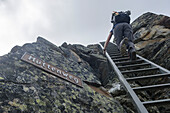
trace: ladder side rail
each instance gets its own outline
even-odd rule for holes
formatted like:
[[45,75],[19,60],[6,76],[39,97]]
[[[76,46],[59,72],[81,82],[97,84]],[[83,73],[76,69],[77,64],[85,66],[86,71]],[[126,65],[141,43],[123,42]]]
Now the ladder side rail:
[[[108,60],[115,72],[119,79],[121,84],[122,84],[125,89],[129,94],[133,101],[135,105],[136,106],[139,113],[148,113],[147,109],[146,109],[135,93],[130,86],[126,80],[123,76],[121,72],[120,72],[118,68],[113,61],[107,52],[106,51],[106,56]],[[99,45],[100,45],[102,49],[104,49],[102,45],[99,43]]]

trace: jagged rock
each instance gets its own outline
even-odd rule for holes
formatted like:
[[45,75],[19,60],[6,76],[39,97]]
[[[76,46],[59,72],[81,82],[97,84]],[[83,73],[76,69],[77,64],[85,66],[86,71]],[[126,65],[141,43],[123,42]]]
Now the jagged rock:
[[149,12],[148,12],[144,14],[139,17],[132,22],[133,33],[134,32],[135,32],[139,30],[140,28],[144,27],[148,28],[153,26],[154,25],[159,25],[167,27],[165,28],[170,28],[170,24],[169,21],[170,21],[169,17],[163,15],[159,15]]
[[144,48],[139,50],[138,53],[143,56],[147,58],[148,59],[149,59],[158,64],[168,69],[170,69],[170,64],[169,66],[170,62],[170,58],[169,60],[170,56],[170,48],[169,50],[170,46],[170,39],[166,39],[168,40],[165,40],[161,42],[161,40],[159,43],[159,41],[152,44],[153,43],[146,45],[146,47]]
[[168,69],[170,69],[170,65],[169,67],[170,61],[170,42],[169,44],[170,36],[170,17],[165,16],[163,15],[159,15],[148,12],[149,13],[146,13],[137,18],[133,23],[132,21],[133,32],[134,30],[135,44],[137,51],[138,49],[138,54],[160,65]]
[[[54,113],[82,112],[96,113],[99,112],[117,112],[121,113],[124,112],[123,108],[117,101],[112,98],[107,97],[97,92],[90,88],[87,84],[83,82],[83,89],[71,83],[57,77],[51,74],[21,60],[22,55],[26,52],[44,61],[70,73],[82,79],[82,81],[87,81],[96,84],[101,85],[100,81],[95,75],[93,70],[87,62],[82,59],[76,52],[68,48],[62,47],[58,47],[46,40],[38,36],[37,42],[31,43],[26,44],[21,47],[17,46],[12,49],[11,52],[1,57],[0,58],[0,112],[5,113],[5,112],[18,113],[22,112],[27,113],[44,112],[42,113],[49,112]],[[75,47],[82,52],[88,54],[91,50],[87,48],[83,48],[83,50],[81,45]]]
[[112,72],[111,74],[110,66],[108,64],[106,57],[103,56],[102,51],[102,50],[98,44],[90,45],[89,45],[86,47],[82,45],[76,44],[71,45],[67,45],[67,43],[63,43],[62,46],[63,47],[71,49],[73,51],[80,56],[81,59],[89,63],[89,64],[93,69],[93,73],[96,73],[97,79],[98,77],[102,84],[102,85],[106,85],[108,83],[110,75],[111,76],[113,76]]

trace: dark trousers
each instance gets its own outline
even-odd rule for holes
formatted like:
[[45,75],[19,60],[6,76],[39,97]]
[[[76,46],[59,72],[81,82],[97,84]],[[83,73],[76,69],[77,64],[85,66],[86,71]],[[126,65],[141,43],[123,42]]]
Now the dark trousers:
[[120,43],[126,36],[128,38],[128,42],[126,46],[127,46],[128,52],[132,47],[132,49],[136,49],[135,48],[133,41],[134,40],[132,28],[130,24],[126,23],[118,23],[114,28],[114,40],[115,40],[118,47],[119,49],[120,47]]

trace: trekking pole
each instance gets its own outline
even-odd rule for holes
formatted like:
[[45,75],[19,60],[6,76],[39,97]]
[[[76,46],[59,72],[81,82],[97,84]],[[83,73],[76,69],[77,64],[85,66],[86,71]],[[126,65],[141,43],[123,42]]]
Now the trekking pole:
[[113,34],[112,30],[109,34],[109,35],[104,45],[104,53],[105,55],[105,51],[108,44]]

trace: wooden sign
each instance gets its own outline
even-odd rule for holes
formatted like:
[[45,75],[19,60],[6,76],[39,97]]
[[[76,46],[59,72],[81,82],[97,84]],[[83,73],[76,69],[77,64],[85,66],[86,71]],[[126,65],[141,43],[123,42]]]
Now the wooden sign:
[[26,53],[21,57],[21,61],[22,60],[35,66],[45,71],[51,73],[49,74],[53,74],[53,75],[63,79],[76,85],[80,87],[82,87],[82,80],[78,77],[68,73],[68,72],[62,70],[58,68],[43,61],[27,53]]

